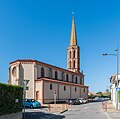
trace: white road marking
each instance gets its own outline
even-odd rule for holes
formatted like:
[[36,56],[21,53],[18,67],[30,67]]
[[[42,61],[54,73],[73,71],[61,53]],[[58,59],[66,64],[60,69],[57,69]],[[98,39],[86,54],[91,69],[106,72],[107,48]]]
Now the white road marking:
[[113,119],[108,115],[105,111],[105,114],[107,118],[108,119]]
[[90,108],[91,107],[86,107],[84,108],[85,110]]

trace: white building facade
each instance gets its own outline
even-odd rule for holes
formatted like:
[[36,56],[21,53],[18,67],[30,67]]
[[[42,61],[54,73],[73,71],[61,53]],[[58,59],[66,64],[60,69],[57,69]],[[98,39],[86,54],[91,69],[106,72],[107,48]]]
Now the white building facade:
[[112,101],[114,106],[116,106],[117,100],[117,90],[119,90],[120,88],[120,72],[118,75],[118,87],[117,84],[117,75],[115,75],[111,76],[110,83],[112,84],[110,86],[111,98]]
[[71,32],[70,45],[68,48],[67,69],[65,69],[48,64],[35,60],[28,59],[22,60],[17,60],[10,63],[9,74],[9,81],[7,81],[11,84],[24,86],[23,80],[27,81],[27,87],[26,94],[26,98],[30,98],[35,99],[41,102],[42,103],[48,103],[53,102],[54,98],[54,94],[58,95],[57,96],[57,101],[65,101],[69,99],[76,98],[82,98],[80,97],[87,99],[88,97],[88,86],[85,86],[84,83],[84,76],[83,72],[80,72],[80,49],[78,45],[77,44],[76,30],[75,25],[74,18],[73,16],[72,23],[72,28]]

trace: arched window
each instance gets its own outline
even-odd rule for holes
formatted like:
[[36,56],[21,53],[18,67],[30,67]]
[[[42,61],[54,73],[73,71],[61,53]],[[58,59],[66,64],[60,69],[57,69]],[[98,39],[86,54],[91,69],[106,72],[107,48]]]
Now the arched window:
[[44,77],[44,68],[42,66],[41,71],[41,77]]
[[55,79],[58,79],[58,74],[56,70],[55,73]]
[[82,84],[82,78],[80,78],[80,84]]
[[75,60],[73,63],[73,67],[75,68]]
[[66,75],[66,81],[68,82],[69,81],[69,77],[67,73]]
[[83,80],[84,80],[82,76],[80,79],[80,84],[84,84]]
[[69,53],[69,58],[71,58],[71,50]]
[[62,79],[60,79],[64,81],[64,72],[62,72]]
[[69,61],[69,66],[71,69],[71,61]]
[[49,78],[52,78],[52,69],[50,67],[49,72]]
[[74,80],[74,75],[72,75],[72,83]]
[[84,89],[84,94],[85,92],[85,87]]
[[76,75],[75,82],[75,83],[79,82],[77,81],[77,77]]
[[75,86],[75,91],[76,93],[77,89]]
[[66,91],[66,86],[64,86],[64,91]]
[[75,49],[73,52],[73,58],[75,58]]
[[50,90],[52,90],[52,84],[50,84]]

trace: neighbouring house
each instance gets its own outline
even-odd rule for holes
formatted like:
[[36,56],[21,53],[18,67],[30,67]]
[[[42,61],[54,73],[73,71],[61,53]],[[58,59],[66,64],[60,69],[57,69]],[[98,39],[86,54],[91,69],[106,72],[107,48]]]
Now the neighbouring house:
[[89,96],[91,95],[96,96],[96,94],[92,92],[88,92],[88,96]]
[[110,81],[111,85],[110,85],[111,99],[113,103],[113,105],[116,105],[116,98],[117,100],[116,95],[118,90],[120,90],[120,72],[118,75],[118,87],[117,84],[117,75],[116,74],[111,76]]
[[[54,95],[58,96],[56,97],[57,101],[65,101],[71,98],[80,98],[80,97],[84,98],[88,98],[88,85],[87,87],[84,83],[84,76],[83,72],[80,72],[80,49],[77,43],[76,29],[75,25],[74,16],[72,19],[72,26],[71,33],[70,44],[68,48],[67,61],[67,69],[65,69],[42,62],[36,60],[28,59],[19,59],[14,61],[10,63],[9,74],[9,81],[7,81],[11,84],[19,85],[23,86],[24,85],[23,81],[26,81],[27,83],[26,97],[35,99],[41,102],[42,103],[49,103],[53,101],[54,99]],[[57,55],[56,58],[57,60]]]

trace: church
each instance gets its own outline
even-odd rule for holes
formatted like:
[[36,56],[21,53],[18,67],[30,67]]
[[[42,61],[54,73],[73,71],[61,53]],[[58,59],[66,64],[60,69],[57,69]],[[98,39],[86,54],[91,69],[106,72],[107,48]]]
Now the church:
[[74,17],[72,17],[72,26],[71,31],[70,44],[68,48],[67,59],[67,69],[65,69],[42,62],[37,60],[29,59],[19,59],[12,62],[10,62],[9,74],[9,78],[8,83],[10,84],[24,86],[24,80],[26,83],[26,98],[31,98],[37,100],[43,104],[53,102],[54,98],[54,94],[56,94],[56,100],[59,101],[65,101],[69,99],[78,98],[83,98],[87,99],[88,97],[88,86],[84,85],[84,76],[83,72],[80,72],[80,47],[78,46],[76,33],[76,29]]

